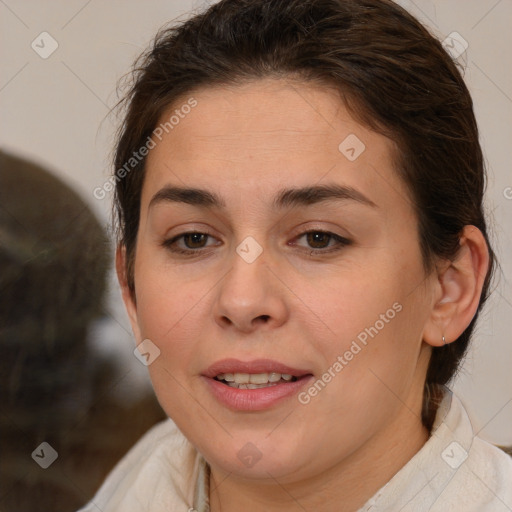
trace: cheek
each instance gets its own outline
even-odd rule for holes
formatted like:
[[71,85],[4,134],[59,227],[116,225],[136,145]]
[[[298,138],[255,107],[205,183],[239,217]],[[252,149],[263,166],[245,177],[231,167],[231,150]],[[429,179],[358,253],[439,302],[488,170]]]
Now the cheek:
[[163,408],[168,415],[180,421],[180,425],[188,431],[189,427],[182,417],[183,406],[189,402],[191,394],[189,378],[191,369],[196,365],[197,351],[197,340],[204,338],[199,320],[201,305],[198,301],[198,296],[204,295],[203,288],[190,283],[177,282],[166,277],[149,271],[139,273],[141,285],[138,291],[137,315],[142,338],[151,340],[160,350],[159,356],[147,367],[156,394]]
[[335,380],[347,389],[376,385],[382,387],[375,375],[382,375],[393,387],[400,386],[400,374],[405,375],[405,380],[414,372],[415,364],[421,344],[421,332],[428,314],[427,301],[422,286],[415,283],[423,273],[417,264],[392,264],[396,258],[381,258],[377,261],[369,262],[354,273],[353,269],[324,284],[321,291],[307,295],[304,289],[302,295],[311,310],[317,312],[322,321],[320,323],[311,313],[308,333],[317,354],[321,354],[325,369],[331,368],[340,377]]
[[[177,368],[189,361],[193,348],[192,340],[199,338],[201,325],[198,319],[203,306],[201,300],[205,295],[208,288],[204,282],[185,280],[178,275],[157,265],[152,265],[150,260],[146,259],[147,264],[139,265],[135,272],[135,282],[137,294],[137,319],[142,338],[149,339],[158,346],[161,352],[162,359],[169,368]],[[139,261],[143,261],[143,252]]]
[[320,320],[328,338],[338,340],[342,349],[344,341],[348,341],[379,321],[380,315],[390,311],[388,316],[394,318],[396,311],[392,309],[394,303],[401,300],[400,289],[394,279],[386,276],[385,271],[371,267],[355,269],[349,269],[322,281],[322,285],[311,290],[311,283],[303,283],[302,290],[298,285],[295,291],[309,310],[308,314],[313,322]]

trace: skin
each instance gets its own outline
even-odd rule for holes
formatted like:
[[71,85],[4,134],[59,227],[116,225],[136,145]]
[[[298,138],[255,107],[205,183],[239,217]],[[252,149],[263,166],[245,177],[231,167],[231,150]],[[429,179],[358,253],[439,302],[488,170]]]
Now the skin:
[[[119,247],[116,268],[137,343],[149,338],[162,352],[148,368],[160,404],[212,466],[211,505],[212,512],[304,510],[351,512],[358,509],[421,448],[430,435],[421,422],[422,391],[432,346],[456,340],[475,314],[488,261],[486,245],[479,230],[468,225],[462,234],[460,256],[453,262],[439,262],[437,270],[425,275],[419,246],[417,221],[409,195],[393,167],[394,142],[362,126],[350,115],[335,92],[324,87],[282,79],[263,79],[244,85],[196,90],[193,95],[198,104],[148,155],[135,260],[135,295],[126,284],[124,250]],[[374,324],[397,302],[402,308],[308,404],[301,404],[295,395],[261,412],[236,412],[215,401],[200,374],[215,361],[232,357],[247,361],[263,357],[312,372],[317,379],[347,350],[360,332]],[[271,204],[278,189],[326,184],[352,187],[374,203],[374,207],[351,199],[326,201],[307,206],[276,209]],[[167,185],[202,188],[221,196],[226,208],[209,208],[168,201],[149,203],[157,192]],[[350,134],[355,134],[367,147],[355,161],[349,161],[337,147]],[[173,252],[161,243],[189,231],[207,232],[212,238],[178,240],[173,246],[197,252],[191,258]],[[249,265],[235,249],[249,235],[264,249],[260,256]],[[249,442],[261,452],[261,460],[247,468],[236,455]],[[327,237],[314,241],[302,234],[320,229],[351,240],[345,247]],[[179,101],[161,119],[167,119]],[[312,248],[325,253],[310,255]]]

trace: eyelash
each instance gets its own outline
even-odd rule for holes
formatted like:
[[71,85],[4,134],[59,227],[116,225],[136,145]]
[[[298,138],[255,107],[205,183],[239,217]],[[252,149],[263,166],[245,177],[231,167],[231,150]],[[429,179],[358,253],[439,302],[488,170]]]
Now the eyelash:
[[[332,253],[342,250],[343,248],[352,244],[352,241],[331,232],[320,230],[309,230],[298,235],[295,239],[299,239],[304,236],[310,234],[322,234],[330,237],[328,244],[333,238],[337,243],[334,249],[313,249],[307,251],[310,257],[311,256]],[[187,235],[199,234],[214,238],[208,233],[197,231],[189,231],[191,232],[186,232],[170,239],[162,241],[162,246],[174,253],[180,254],[189,257],[193,257],[202,252],[203,247],[196,249],[183,249],[174,247],[174,244],[180,239]]]

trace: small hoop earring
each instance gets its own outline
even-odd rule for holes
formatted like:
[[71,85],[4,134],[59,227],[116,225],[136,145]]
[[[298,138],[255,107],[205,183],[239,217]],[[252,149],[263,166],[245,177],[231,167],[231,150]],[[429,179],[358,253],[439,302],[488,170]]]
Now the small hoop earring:
[[444,334],[442,337],[443,345],[446,345],[446,342]]

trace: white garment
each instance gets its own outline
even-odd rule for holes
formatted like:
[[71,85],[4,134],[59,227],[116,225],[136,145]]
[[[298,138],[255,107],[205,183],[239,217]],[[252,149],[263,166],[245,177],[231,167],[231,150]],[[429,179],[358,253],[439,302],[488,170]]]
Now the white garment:
[[[475,436],[468,415],[458,398],[447,390],[437,413],[430,438],[399,472],[357,512],[512,512],[512,458],[498,448]],[[194,512],[208,512],[208,480],[209,468],[204,459],[169,419],[155,426],[139,441],[111,472],[93,500],[78,512]]]

